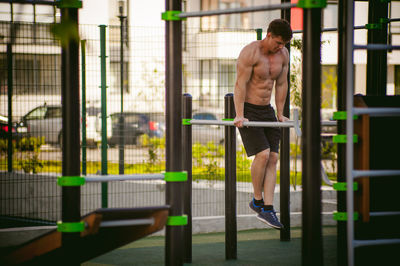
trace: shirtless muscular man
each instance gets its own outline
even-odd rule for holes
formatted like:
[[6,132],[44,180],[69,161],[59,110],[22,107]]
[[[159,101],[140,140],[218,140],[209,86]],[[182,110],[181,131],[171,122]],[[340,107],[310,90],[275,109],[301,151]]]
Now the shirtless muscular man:
[[[274,190],[276,183],[276,171],[281,133],[280,128],[243,127],[243,121],[288,121],[287,117],[283,116],[283,111],[288,89],[287,79],[289,59],[289,53],[285,46],[292,39],[292,31],[289,23],[282,19],[275,19],[269,25],[266,37],[262,40],[255,41],[245,46],[240,53],[237,63],[237,78],[234,91],[234,100],[236,115],[234,123],[239,129],[246,152],[248,156],[255,156],[251,166],[251,174],[254,193],[254,197],[248,206],[257,213],[258,219],[272,227],[278,229],[283,228],[276,215],[273,205]],[[275,94],[276,114],[270,103],[272,91],[275,84]]]

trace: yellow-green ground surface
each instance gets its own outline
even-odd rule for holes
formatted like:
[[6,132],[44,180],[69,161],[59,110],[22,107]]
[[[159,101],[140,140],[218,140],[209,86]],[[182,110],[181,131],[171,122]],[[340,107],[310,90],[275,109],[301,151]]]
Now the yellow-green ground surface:
[[[257,230],[239,231],[237,237],[238,241],[237,246],[237,260],[225,261],[225,234],[221,233],[203,234],[193,235],[192,258],[192,263],[187,263],[184,265],[275,265],[279,266],[294,265],[301,265],[301,228],[291,228],[291,241],[280,241],[280,234],[278,230],[265,228],[265,230]],[[165,265],[165,251],[164,247],[165,243],[165,238],[161,236],[150,236],[127,245],[82,264],[83,266],[106,265]],[[323,227],[323,253],[325,266],[337,265],[336,254],[337,246],[336,227]]]

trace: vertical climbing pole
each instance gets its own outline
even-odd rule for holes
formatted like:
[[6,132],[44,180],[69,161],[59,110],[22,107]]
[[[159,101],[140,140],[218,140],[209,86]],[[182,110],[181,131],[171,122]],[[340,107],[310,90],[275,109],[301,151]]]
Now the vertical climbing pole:
[[8,112],[8,131],[7,138],[8,142],[7,153],[7,164],[8,172],[12,172],[13,168],[12,161],[13,163],[12,156],[13,158],[12,139],[12,107],[13,85],[13,61],[12,42],[7,44],[7,73],[8,77],[7,78]]
[[[236,171],[236,127],[230,126],[225,128],[225,254],[226,260],[237,259],[237,218],[236,208],[237,210],[236,189],[237,180]],[[225,119],[233,120],[235,116],[234,102],[233,100],[234,96],[233,93],[229,93],[224,96],[225,114]]]
[[302,265],[323,265],[322,231],[321,212],[321,154],[320,145],[321,123],[320,110],[321,102],[320,98],[321,94],[321,68],[320,61],[321,39],[321,11],[326,5],[326,1],[322,0],[318,1],[305,1],[299,1],[299,6],[303,8],[304,13],[303,18],[304,31],[303,32],[303,59],[302,108],[302,141],[303,145],[302,158],[302,184],[303,182],[302,200]]
[[[338,5],[338,54],[337,101],[338,111],[341,112],[346,110],[346,83],[347,79],[346,62],[346,58],[350,57],[350,51],[346,50],[347,32],[346,24],[351,23],[347,19],[347,14],[348,10],[345,0],[339,0]],[[346,265],[347,261],[347,238],[346,221],[337,221],[337,266]],[[338,143],[337,146],[337,179],[338,183],[346,182],[346,145]],[[337,212],[346,212],[346,191],[337,191]],[[338,120],[337,129],[337,133],[342,135],[346,133],[346,120]]]
[[82,112],[82,174],[85,175],[87,174],[87,144],[86,139],[87,135],[86,128],[86,78],[86,40],[81,40],[81,82],[82,86],[81,90],[82,92],[81,101],[82,109],[81,114]]
[[[79,86],[79,43],[77,39],[69,36],[67,40],[63,43],[61,55],[62,57],[62,78],[61,76],[62,102],[62,174],[64,179],[68,180],[72,180],[81,175],[80,174],[80,113],[76,111],[80,109]],[[68,229],[62,233],[62,244],[68,252],[69,248],[74,246],[80,235],[75,229],[75,225],[79,225],[80,219],[80,187],[73,184],[62,186],[62,222]],[[61,22],[69,25],[73,27],[72,31],[78,34],[78,10],[82,5],[82,1],[59,1],[57,5],[61,10]],[[73,254],[64,257],[71,259],[65,264],[72,265],[80,265],[74,259]]]
[[[282,132],[281,142],[280,161],[280,216],[281,222],[284,227],[280,232],[280,241],[290,241],[290,132],[289,128],[281,128]],[[283,112],[284,116],[290,118],[290,89],[288,91]],[[281,18],[285,19],[290,23],[291,9],[281,9]],[[290,60],[289,65],[287,81],[288,83],[288,88],[290,88]],[[286,46],[289,52],[289,59],[290,57],[290,42]],[[281,0],[281,3],[290,3],[290,0]]]
[[[166,173],[172,177],[177,176],[181,173],[183,168],[182,161],[182,21],[171,14],[182,12],[181,0],[166,0],[166,12],[161,16],[165,20],[166,32],[166,115]],[[166,179],[166,204],[171,206],[166,228],[166,244],[165,251],[166,265],[183,265],[184,249],[184,227],[187,223],[187,216],[186,223],[183,215],[184,205],[182,198],[184,194],[184,182],[174,178],[171,180]]]
[[[100,53],[101,75],[101,126],[102,130],[101,137],[101,175],[108,175],[108,170],[107,147],[107,95],[106,91],[107,87],[106,82],[106,25],[100,25]],[[102,208],[108,208],[108,183],[104,181],[101,185],[101,196]]]

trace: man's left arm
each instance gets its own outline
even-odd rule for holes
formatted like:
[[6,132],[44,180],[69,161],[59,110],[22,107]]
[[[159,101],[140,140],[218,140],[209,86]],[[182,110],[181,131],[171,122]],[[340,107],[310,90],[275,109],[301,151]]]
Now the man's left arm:
[[288,121],[289,119],[283,115],[283,111],[287,95],[288,87],[287,76],[288,72],[288,68],[289,58],[288,52],[286,48],[282,49],[284,60],[281,73],[280,74],[276,81],[275,86],[275,102],[277,110],[277,117],[280,122]]

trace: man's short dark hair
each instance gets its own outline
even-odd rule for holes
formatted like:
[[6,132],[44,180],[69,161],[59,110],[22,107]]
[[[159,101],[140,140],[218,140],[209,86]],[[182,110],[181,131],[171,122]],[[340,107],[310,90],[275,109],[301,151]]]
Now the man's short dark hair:
[[291,40],[291,39],[293,35],[292,30],[290,26],[289,22],[283,19],[274,19],[269,25],[267,31],[267,33],[271,32],[273,36],[278,36],[282,37],[282,40],[286,42]]

